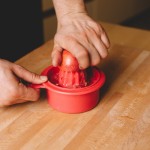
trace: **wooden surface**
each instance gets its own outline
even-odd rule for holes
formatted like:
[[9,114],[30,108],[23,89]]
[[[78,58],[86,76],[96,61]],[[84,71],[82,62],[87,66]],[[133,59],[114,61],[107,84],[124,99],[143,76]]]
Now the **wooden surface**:
[[[42,90],[40,100],[37,102],[30,102],[0,109],[0,150],[64,150],[110,150],[150,150],[150,32],[103,23],[104,27],[108,33],[111,40],[112,45],[109,56],[98,67],[105,72],[107,79],[105,84],[101,91],[101,97],[98,106],[87,112],[79,114],[65,114],[52,109],[47,103],[45,91]],[[46,67],[50,65],[50,52],[54,43],[51,41],[30,53],[16,62],[16,63],[21,65],[34,72],[39,73]]]

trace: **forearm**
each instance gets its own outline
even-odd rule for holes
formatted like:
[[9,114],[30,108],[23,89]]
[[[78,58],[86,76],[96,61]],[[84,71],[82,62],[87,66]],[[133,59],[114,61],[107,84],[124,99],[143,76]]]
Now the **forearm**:
[[107,49],[109,48],[109,41],[105,32],[101,25],[94,21],[87,13],[85,5],[84,0],[53,0],[53,2],[55,9],[57,17],[57,30],[56,34],[54,38],[54,47],[51,55],[52,57],[52,63],[55,67],[61,64],[62,52],[65,49],[69,51],[71,53],[77,58],[80,68],[84,69],[90,66],[94,66],[98,64],[101,60],[101,59],[106,57],[108,53]]
[[75,13],[86,13],[86,9],[85,7],[84,0],[53,0],[53,2],[55,9],[56,14],[58,21],[62,19],[60,18],[63,17],[65,15]]

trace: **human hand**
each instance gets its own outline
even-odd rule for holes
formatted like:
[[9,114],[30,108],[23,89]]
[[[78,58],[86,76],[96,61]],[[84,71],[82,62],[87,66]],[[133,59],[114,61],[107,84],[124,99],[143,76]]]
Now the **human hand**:
[[0,106],[7,106],[18,103],[22,103],[28,101],[34,101],[38,100],[39,96],[39,90],[31,88],[32,87],[27,86],[21,82],[20,81],[21,79],[28,82],[38,84],[42,83],[48,80],[46,76],[41,76],[34,73],[32,73],[20,66],[5,60],[1,59],[0,60],[0,84],[1,82],[0,89]]
[[55,67],[61,63],[61,59],[62,51],[65,49],[72,53],[77,59],[79,64],[80,69],[84,69],[90,66],[94,66],[96,65],[104,58],[108,55],[108,49],[110,45],[109,40],[104,30],[101,25],[96,22],[85,13],[72,13],[62,16],[60,20],[59,18],[57,32],[54,38],[54,47],[51,55],[52,57],[52,63]]

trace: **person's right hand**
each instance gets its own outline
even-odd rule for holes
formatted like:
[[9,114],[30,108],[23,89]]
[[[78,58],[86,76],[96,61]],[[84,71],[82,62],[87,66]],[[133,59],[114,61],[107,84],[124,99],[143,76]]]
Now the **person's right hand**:
[[31,88],[32,87],[27,86],[20,81],[23,80],[32,83],[39,84],[44,82],[47,81],[47,77],[45,76],[41,76],[34,73],[30,72],[24,68],[20,66],[10,62],[6,60],[0,59],[0,107],[7,106],[14,104],[21,103],[28,101],[37,101],[39,97],[39,90]]
[[61,17],[62,18],[58,20],[58,27],[57,32],[54,38],[54,47],[51,55],[52,57],[52,65],[57,66],[61,63],[62,59],[61,61],[62,52],[64,49],[69,51],[78,61],[80,69],[84,69],[90,66],[95,66],[99,64],[101,60],[107,56],[108,54],[108,48],[110,47],[110,43],[107,35],[105,31],[101,25],[95,21],[85,13],[70,13],[72,14],[67,14]]

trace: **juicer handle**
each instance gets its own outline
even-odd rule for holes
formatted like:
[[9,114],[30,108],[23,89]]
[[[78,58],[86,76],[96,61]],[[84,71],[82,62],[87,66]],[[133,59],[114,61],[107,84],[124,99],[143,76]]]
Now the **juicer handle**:
[[29,87],[38,89],[41,88],[46,88],[44,84],[45,83],[38,84],[34,84],[32,83],[28,85]]

